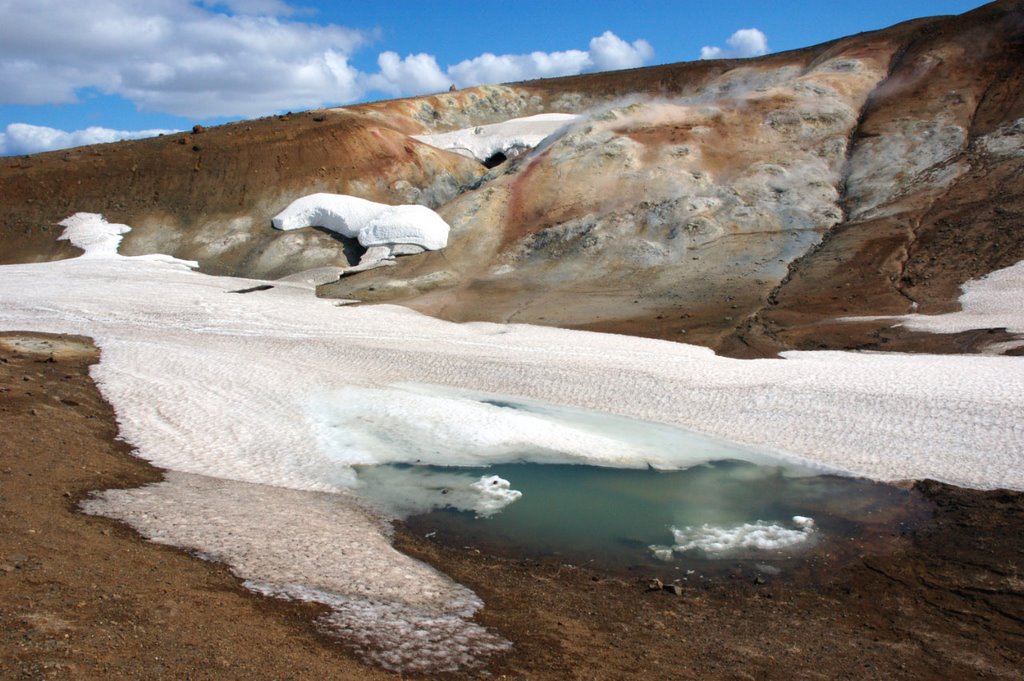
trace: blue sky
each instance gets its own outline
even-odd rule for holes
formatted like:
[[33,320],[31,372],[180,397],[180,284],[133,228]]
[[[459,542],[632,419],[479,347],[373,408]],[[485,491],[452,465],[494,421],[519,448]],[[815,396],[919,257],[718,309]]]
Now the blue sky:
[[331,2],[303,0],[0,0],[0,154],[17,154],[187,128],[276,113],[443,90],[454,81],[458,86],[684,61],[717,56],[748,56],[796,48],[922,16],[963,13],[984,3],[974,0],[746,1],[739,0],[654,2],[646,0],[540,1],[389,1]]

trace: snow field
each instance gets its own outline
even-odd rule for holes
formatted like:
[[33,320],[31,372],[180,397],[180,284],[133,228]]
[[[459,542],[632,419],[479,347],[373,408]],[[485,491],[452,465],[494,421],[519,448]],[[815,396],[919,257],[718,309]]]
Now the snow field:
[[[316,297],[307,285],[272,281],[273,289],[244,294],[230,292],[266,282],[202,275],[169,257],[125,258],[112,253],[109,239],[119,238],[120,227],[86,215],[68,226],[80,244],[97,237],[86,258],[0,267],[0,324],[2,328],[90,335],[103,352],[91,374],[117,414],[121,435],[143,458],[172,471],[165,482],[137,490],[109,491],[86,505],[90,511],[122,518],[153,539],[191,548],[223,561],[261,590],[333,603],[333,623],[369,658],[396,669],[446,669],[470,663],[508,644],[467,619],[480,604],[466,589],[390,548],[385,526],[349,490],[357,482],[352,465],[392,462],[481,465],[515,456],[603,465],[683,467],[729,450],[755,458],[759,452],[884,480],[932,477],[968,487],[1024,489],[1024,366],[1016,357],[895,355],[791,351],[781,359],[742,361],[718,357],[702,348],[646,339],[520,325],[452,324],[392,306],[341,307]],[[466,486],[464,504],[486,514],[488,502],[505,503],[514,491],[498,482],[505,495],[489,499],[484,490]],[[702,450],[696,457],[666,445],[670,425]],[[488,403],[480,394],[511,395],[534,406],[524,412]],[[454,640],[449,657],[438,658],[438,639]],[[378,638],[394,652],[377,654],[368,643]]]

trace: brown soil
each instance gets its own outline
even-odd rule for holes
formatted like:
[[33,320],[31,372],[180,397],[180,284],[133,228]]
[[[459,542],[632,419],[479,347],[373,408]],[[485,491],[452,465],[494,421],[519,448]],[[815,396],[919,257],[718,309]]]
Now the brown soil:
[[[501,558],[460,547],[446,547],[399,527],[398,547],[435,565],[479,593],[488,605],[479,617],[514,642],[513,652],[493,661],[485,676],[513,679],[745,678],[1019,678],[1024,656],[1024,494],[969,491],[929,482],[916,485],[917,492],[934,506],[934,517],[913,532],[883,531],[848,545],[830,545],[780,576],[759,579],[748,564],[735,565],[727,576],[684,584],[682,595],[646,589],[651,574],[622,577],[562,564]],[[0,335],[0,619],[0,678],[242,679],[396,678],[351,659],[343,645],[315,630],[316,607],[261,598],[246,592],[226,569],[171,548],[147,543],[125,526],[75,510],[91,490],[138,485],[158,480],[160,471],[131,456],[128,446],[116,440],[115,416],[88,378],[87,368],[98,356],[88,339],[7,332]]]
[[[84,515],[75,509],[91,490],[135,486],[160,480],[160,471],[131,455],[129,447],[118,440],[114,415],[88,376],[88,367],[99,355],[86,338],[0,333],[0,672],[0,679],[317,679],[338,678],[385,679],[395,676],[359,664],[346,655],[344,648],[317,633],[312,623],[321,611],[317,607],[255,597],[225,567],[190,557],[186,552],[146,542],[133,531],[111,520]],[[7,343],[16,339],[45,340],[53,349],[11,350]]]
[[[76,249],[58,240],[58,221],[77,211],[102,212],[109,220],[131,224],[122,252],[129,255],[157,252],[198,260],[205,272],[274,278],[312,267],[349,264],[355,256],[331,236],[315,232],[282,234],[270,229],[269,218],[296,197],[318,191],[349,193],[388,203],[409,202],[408,189],[442,186],[430,200],[437,203],[477,182],[485,170],[475,161],[423,145],[406,136],[432,126],[451,127],[644,95],[671,97],[698,94],[709,81],[734,68],[810,67],[836,57],[891,57],[890,74],[868,100],[850,137],[851,149],[904,120],[950,119],[968,131],[968,142],[1024,115],[1024,1],[1000,0],[957,17],[927,18],[802,49],[746,60],[701,61],[511,84],[499,96],[487,88],[272,117],[147,139],[0,160],[0,193],[6,200],[0,219],[0,264],[75,256]],[[997,159],[968,146],[955,160],[972,168],[944,192],[913,189],[887,217],[840,223],[819,245],[789,263],[788,276],[730,265],[736,243],[719,243],[700,254],[702,262],[721,262],[706,278],[708,286],[731,298],[725,302],[706,296],[699,279],[665,283],[648,267],[608,273],[597,291],[593,278],[543,277],[549,299],[534,301],[537,270],[525,267],[513,286],[492,284],[487,275],[500,262],[501,250],[544,228],[607,208],[607,197],[579,206],[550,188],[563,186],[555,171],[525,171],[516,180],[507,206],[494,211],[493,232],[455,240],[444,252],[403,259],[398,267],[364,272],[320,289],[320,295],[397,302],[453,320],[505,320],[616,332],[704,344],[723,354],[745,357],[770,356],[785,349],[874,347],[887,333],[884,322],[858,326],[835,322],[837,316],[905,314],[915,302],[925,314],[955,310],[961,284],[1024,258],[1024,195],[1020,159]],[[747,166],[741,136],[704,145],[709,169]],[[388,279],[443,272],[458,284],[436,284],[431,290],[383,286]],[[629,133],[651,146],[686,139],[686,130],[656,127]],[[584,252],[543,252],[556,265],[575,262],[587,272],[592,266]],[[757,254],[773,237],[742,244],[743,252]],[[552,197],[542,204],[521,202],[524,193]],[[851,210],[859,199],[846,195],[842,203]],[[936,352],[955,349],[935,339]],[[886,350],[910,349],[890,340]],[[739,294],[724,291],[730,284],[744,290]]]
[[[207,129],[126,142],[0,159],[0,194],[9,198],[11,208],[0,217],[0,231],[5,239],[0,264],[60,259],[78,254],[77,248],[56,240],[62,230],[56,223],[77,211],[102,213],[109,221],[131,224],[133,230],[125,239],[121,252],[127,255],[161,252],[199,261],[203,271],[218,274],[277,277],[323,263],[306,263],[293,254],[291,267],[265,268],[258,258],[285,235],[270,228],[270,218],[299,196],[317,192],[354,194],[386,203],[403,203],[394,185],[400,179],[424,188],[441,175],[463,182],[472,181],[484,170],[474,161],[424,145],[391,128],[350,111],[321,110],[239,122]],[[333,245],[330,236],[310,236],[324,250]]]
[[934,517],[915,532],[876,537],[855,547],[821,547],[814,557],[779,577],[761,576],[751,565],[737,563],[729,577],[685,582],[681,594],[648,590],[649,574],[630,579],[598,573],[579,566],[492,557],[471,547],[447,548],[400,531],[397,546],[437,566],[478,593],[488,605],[482,620],[497,627],[516,644],[515,652],[492,667],[507,678],[552,679],[708,678],[737,679],[902,679],[1018,678],[1024,661],[1024,578],[1022,572],[1024,494],[970,491],[925,481],[914,489],[935,506]]
[[[745,241],[718,241],[699,252],[701,263],[713,263],[703,278],[662,276],[655,268],[589,259],[586,249],[541,249],[528,265],[495,281],[489,272],[504,261],[501,251],[515,251],[546,230],[587,215],[600,215],[623,198],[613,191],[577,202],[571,192],[573,179],[562,166],[542,164],[543,155],[510,180],[508,206],[462,242],[456,237],[441,259],[404,263],[387,271],[365,272],[319,288],[319,295],[401,304],[453,321],[509,321],[628,334],[706,345],[720,354],[743,358],[772,356],[783,350],[880,348],[891,351],[915,351],[923,344],[882,322],[852,324],[838,320],[842,317],[942,313],[957,309],[962,284],[1024,259],[1024,186],[1020,157],[992,155],[974,143],[981,137],[1024,116],[1024,1],[1002,0],[959,16],[924,19],[806,49],[743,62],[746,68],[768,68],[785,63],[804,68],[838,56],[888,59],[890,72],[865,101],[849,140],[849,150],[891,132],[906,120],[951,120],[966,131],[966,145],[951,161],[971,168],[945,188],[910,183],[902,196],[877,217],[859,217],[863,198],[838,186],[846,219],[822,235],[823,241],[787,262],[788,271],[749,263],[752,255],[769,253],[775,238],[767,233]],[[737,63],[699,62],[541,81],[526,85],[545,96],[572,91],[612,98],[630,93],[692,94]],[[736,169],[773,154],[745,145],[744,126],[724,121],[718,134],[703,139],[700,166],[722,182]],[[458,272],[461,280],[451,290],[426,292],[384,286],[387,279],[420,276],[439,270]],[[684,125],[620,130],[652,148],[688,140]],[[960,352],[963,338],[935,335],[928,344],[933,352]],[[500,244],[489,252],[479,241]],[[599,266],[600,280],[589,275]],[[755,106],[772,107],[767,99]],[[972,347],[983,348],[983,337]]]

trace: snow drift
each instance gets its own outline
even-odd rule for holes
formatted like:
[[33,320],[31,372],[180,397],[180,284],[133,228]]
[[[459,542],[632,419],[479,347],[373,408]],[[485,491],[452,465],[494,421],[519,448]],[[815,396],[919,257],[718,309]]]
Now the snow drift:
[[307,227],[322,227],[346,237],[355,239],[366,248],[381,246],[412,245],[428,250],[438,250],[446,247],[450,227],[436,212],[422,205],[387,205],[348,195],[317,193],[297,199],[272,219],[272,226],[279,230],[292,230]]
[[567,113],[547,113],[526,117],[516,118],[499,123],[470,127],[443,133],[423,135],[412,135],[414,139],[438,148],[464,155],[484,163],[499,153],[508,158],[512,158],[525,151],[535,147],[548,137],[576,121],[580,116]]

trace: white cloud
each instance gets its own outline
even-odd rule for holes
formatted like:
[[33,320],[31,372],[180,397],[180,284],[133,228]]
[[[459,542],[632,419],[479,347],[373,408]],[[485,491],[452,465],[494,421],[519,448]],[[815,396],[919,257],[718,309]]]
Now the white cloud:
[[27,154],[86,145],[149,137],[171,133],[176,131],[158,129],[131,131],[122,131],[99,127],[90,127],[85,129],[69,132],[49,127],[32,125],[21,123],[14,123],[7,125],[5,132],[0,133],[0,156],[10,155]]
[[[497,55],[488,53],[442,68],[431,53],[400,55],[390,50],[379,54],[377,73],[363,73],[350,64],[351,54],[371,44],[377,35],[333,24],[324,25],[289,18],[306,13],[286,0],[96,0],[76,4],[63,0],[0,0],[0,104],[36,105],[77,103],[84,90],[124,98],[141,110],[174,114],[196,121],[217,117],[247,117],[355,102],[371,91],[397,96],[443,91],[453,82],[461,87],[641,66],[653,57],[653,49],[644,39],[628,43],[609,30],[589,41],[588,49]],[[22,153],[28,133],[5,133],[7,153]]]
[[289,16],[295,13],[295,9],[282,0],[200,0],[201,5],[212,8],[224,7],[234,14],[240,14],[258,16]]
[[654,50],[646,40],[636,40],[631,44],[626,42],[610,31],[606,31],[601,36],[591,39],[589,52],[594,71],[615,70],[637,68],[654,56]]
[[463,61],[442,70],[433,55],[421,53],[400,58],[396,52],[383,52],[378,59],[379,73],[365,76],[360,81],[366,90],[384,92],[394,96],[406,96],[443,91],[452,83],[460,87],[571,75],[586,72],[633,68],[638,67],[653,57],[654,50],[645,39],[628,43],[609,30],[601,35],[591,39],[588,50],[571,50],[551,52],[536,51],[528,54],[512,54],[498,55],[487,53]]
[[495,83],[575,74],[581,72],[588,64],[588,53],[580,50],[571,50],[560,52],[537,52],[519,55],[495,55],[489,52],[449,67],[448,72],[458,86],[465,87],[485,83]]
[[[144,4],[127,0],[97,0],[87,3],[69,3],[64,0],[0,0],[0,102],[19,104],[75,102],[78,89],[89,88],[127,98],[141,108],[198,118],[260,115],[287,108],[311,108],[330,102],[352,101],[362,94],[348,56],[370,38],[362,32],[335,25],[324,26],[244,13],[230,16],[181,0],[153,0]],[[249,0],[221,3],[237,10],[272,10],[280,15],[284,3]]]
[[726,42],[729,48],[723,48],[716,46],[705,46],[701,48],[700,59],[748,58],[767,54],[769,50],[766,35],[760,30],[756,28],[739,29],[731,35]]
[[433,55],[423,53],[407,56],[403,59],[395,52],[388,51],[380,54],[378,58],[379,73],[364,78],[365,89],[383,92],[396,96],[441,91],[447,89],[451,83],[450,78],[442,72]]
[[629,44],[610,31],[605,33],[590,40],[588,51],[572,50],[557,52],[536,52],[518,55],[496,55],[488,53],[463,61],[448,68],[448,73],[458,86],[463,87],[487,83],[495,83],[579,74],[585,72],[638,67],[654,55],[653,49],[647,41],[637,40]]

